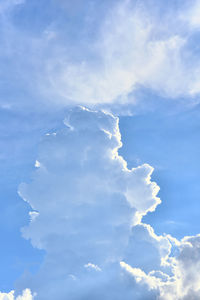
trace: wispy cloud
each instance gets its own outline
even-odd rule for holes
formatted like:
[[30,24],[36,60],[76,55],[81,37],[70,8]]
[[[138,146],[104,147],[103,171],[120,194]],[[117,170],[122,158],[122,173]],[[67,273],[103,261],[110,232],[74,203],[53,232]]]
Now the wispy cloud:
[[[6,5],[2,5],[2,12],[6,12],[1,16],[2,26],[1,42],[4,46],[0,51],[1,65],[7,56],[10,63],[4,69],[13,70],[12,77],[10,71],[7,79],[9,85],[16,89],[32,94],[31,100],[25,100],[28,104],[49,103],[64,106],[71,104],[83,103],[91,106],[104,103],[124,103],[128,101],[134,101],[134,92],[141,87],[152,89],[157,93],[171,98],[186,97],[192,99],[199,94],[200,87],[199,80],[200,66],[197,59],[197,53],[193,46],[192,38],[198,30],[198,26],[192,26],[198,19],[195,15],[198,9],[196,2],[191,0],[189,8],[184,1],[181,5],[165,5],[152,1],[133,2],[129,1],[116,2],[101,8],[102,11],[98,17],[98,3],[92,6],[86,1],[87,13],[85,10],[77,23],[76,14],[69,21],[68,8],[59,3],[51,3],[47,9],[49,16],[43,16],[40,9],[43,4],[38,3],[33,6],[38,12],[39,27],[26,25],[24,15],[32,4],[31,0],[26,2],[13,1],[8,3],[10,8]],[[30,25],[34,18],[30,14]],[[17,77],[17,87],[14,83]],[[92,33],[90,27],[94,27]],[[70,32],[74,32],[73,36]]]
[[[53,91],[58,93],[58,98],[65,103],[68,101],[80,103],[94,104],[101,103],[126,102],[129,94],[141,86],[152,89],[159,94],[174,98],[185,96],[191,98],[199,93],[199,77],[200,67],[197,61],[193,59],[193,47],[190,43],[190,39],[196,29],[196,27],[189,31],[185,25],[185,21],[176,16],[184,12],[181,6],[173,12],[167,8],[162,21],[158,17],[154,8],[156,6],[134,5],[129,1],[124,1],[108,12],[100,27],[95,40],[91,45],[90,49],[93,59],[83,57],[81,61],[77,63],[62,57],[57,60],[48,60],[47,78],[49,78],[49,86],[52,86]],[[184,15],[188,16],[185,10]]]

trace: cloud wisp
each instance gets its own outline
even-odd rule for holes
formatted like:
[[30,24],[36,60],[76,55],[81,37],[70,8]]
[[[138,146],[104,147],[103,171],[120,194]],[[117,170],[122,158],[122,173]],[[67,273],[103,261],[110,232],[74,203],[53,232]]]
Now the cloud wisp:
[[[69,12],[71,11],[69,5],[52,1],[47,9],[48,15],[42,15],[44,3],[30,1],[10,1],[5,5],[0,5],[1,42],[4,46],[0,52],[1,67],[5,69],[4,76],[12,84],[12,88],[31,94],[30,101],[21,99],[16,101],[39,107],[45,103],[61,107],[73,104],[83,104],[89,106],[107,104],[131,102],[135,101],[134,92],[143,87],[152,90],[158,94],[173,98],[186,97],[192,101],[198,101],[195,97],[199,95],[200,88],[199,77],[200,70],[198,50],[194,46],[194,39],[198,41],[199,29],[197,12],[199,8],[198,2],[191,0],[189,7],[186,1],[179,2],[175,0],[166,6],[154,0],[144,1],[118,1],[99,7],[97,3],[92,6],[89,2],[85,1],[85,11],[81,5],[73,8],[79,16],[79,22],[75,13],[70,19]],[[31,14],[31,8],[38,12],[37,22]],[[26,14],[29,14],[30,24],[27,24]],[[9,62],[5,68],[4,64],[5,59]],[[83,10],[81,16],[78,8]],[[9,74],[5,76],[10,69],[13,70]],[[14,85],[17,77],[18,85]],[[11,104],[15,105],[12,99]],[[69,33],[74,31],[74,35]]]
[[[58,59],[54,58],[48,60],[45,77],[48,78],[48,87],[56,99],[60,99],[60,103],[66,104],[66,102],[91,105],[109,103],[122,103],[131,101],[135,101],[134,92],[141,87],[149,88],[158,94],[172,98],[186,97],[192,100],[195,96],[199,94],[200,85],[199,80],[200,66],[197,60],[192,41],[194,35],[198,35],[199,27],[191,25],[199,19],[196,16],[196,2],[191,2],[190,9],[187,14],[188,7],[183,4],[172,11],[171,7],[165,7],[166,13],[162,12],[162,23],[155,9],[159,3],[150,0],[150,5],[146,2],[142,1],[138,4],[131,1],[123,1],[110,8],[99,27],[95,39],[91,42],[88,51],[90,55],[83,56],[78,62],[66,56],[61,55]],[[160,11],[163,7],[160,3]],[[186,20],[182,15],[186,16]]]
[[34,247],[45,250],[45,259],[36,275],[26,275],[17,281],[17,290],[29,289],[36,294],[35,299],[41,300],[48,299],[82,299],[121,299],[122,295],[126,299],[156,299],[165,300],[178,299],[183,300],[196,299],[200,296],[198,267],[200,262],[200,250],[199,236],[187,237],[179,241],[168,235],[160,236],[156,235],[150,225],[142,223],[142,217],[149,212],[155,210],[160,201],[157,195],[159,188],[151,179],[152,167],[146,164],[129,170],[123,158],[118,155],[118,149],[122,145],[117,118],[110,114],[81,107],[71,110],[65,120],[63,129],[46,135],[41,144],[35,172],[29,184],[21,184],[19,191],[22,198],[29,203],[33,210],[30,213],[31,223],[22,230],[24,238],[29,239]]

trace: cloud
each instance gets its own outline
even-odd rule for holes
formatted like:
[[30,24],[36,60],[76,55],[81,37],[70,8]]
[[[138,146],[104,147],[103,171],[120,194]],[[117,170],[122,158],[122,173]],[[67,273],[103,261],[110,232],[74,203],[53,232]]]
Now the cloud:
[[[197,6],[196,1],[191,1],[189,6],[183,1],[177,5],[175,0],[165,5],[154,0],[137,2],[131,1],[110,1],[109,4],[90,3],[86,1],[84,7],[79,3],[78,8],[63,2],[52,1],[44,11],[44,2],[36,2],[30,0],[25,2],[19,1],[8,1],[8,7],[2,4],[1,27],[1,42],[3,46],[0,52],[0,62],[3,72],[5,87],[16,93],[0,100],[15,107],[17,104],[31,106],[35,109],[42,109],[43,105],[62,107],[67,105],[82,104],[91,106],[135,102],[135,93],[138,89],[145,88],[150,89],[160,95],[173,98],[186,97],[193,101],[200,91],[199,77],[200,69],[198,52],[194,46],[195,35],[199,32],[197,26],[193,26]],[[37,11],[37,21],[34,17],[33,10]],[[20,94],[26,92],[26,99]],[[73,16],[69,15],[73,10]],[[29,17],[28,23],[26,13]]]
[[[31,224],[22,230],[24,238],[29,239],[33,246],[46,252],[45,259],[38,273],[24,276],[16,283],[19,291],[29,286],[33,292],[37,292],[37,299],[82,299],[121,299],[121,294],[126,300],[133,299],[189,300],[199,298],[199,236],[185,237],[181,242],[167,235],[157,236],[150,226],[142,223],[142,217],[155,209],[161,200],[157,197],[160,188],[151,179],[153,168],[147,164],[129,170],[124,159],[118,155],[118,149],[122,146],[117,117],[104,112],[94,111],[81,107],[71,111],[66,117],[62,130],[47,134],[41,144],[34,175],[30,184],[21,184],[19,192],[23,199],[29,203],[33,210],[30,214]],[[140,2],[139,7],[128,0],[109,7],[105,17],[98,24],[91,21],[97,15],[98,5],[93,11],[97,14],[85,13],[83,23],[76,28],[77,38],[65,32],[66,22],[57,23],[56,12],[50,20],[38,15],[40,26],[28,26],[22,17],[31,1],[9,1],[0,5],[2,32],[1,39],[3,47],[0,52],[3,74],[8,90],[26,90],[31,94],[40,96],[37,103],[51,102],[61,107],[69,104],[86,103],[90,106],[106,103],[124,103],[135,90],[141,87],[149,88],[160,94],[174,98],[182,96],[192,97],[199,94],[199,65],[191,40],[199,28],[193,5],[185,19],[181,18],[183,11],[180,7],[176,10],[166,7],[166,12],[162,12],[162,24],[158,17],[153,1]],[[12,107],[12,103],[27,103],[40,108],[32,98],[24,100],[19,97],[17,101],[3,100],[4,106]],[[15,299],[30,299],[34,298],[29,290],[24,290],[23,294]],[[0,294],[3,300],[14,299],[14,292]],[[92,34],[88,29],[95,25],[96,32]],[[76,22],[72,20],[69,26],[71,30]]]
[[[40,147],[36,171],[31,184],[22,184],[19,189],[19,194],[34,208],[34,216],[29,226],[23,229],[23,236],[31,241],[33,246],[46,251],[46,258],[36,278],[28,279],[32,284],[31,289],[39,294],[42,300],[43,295],[48,295],[48,299],[55,299],[59,290],[59,299],[70,297],[74,294],[79,293],[81,298],[85,292],[82,287],[82,281],[90,285],[90,281],[95,284],[94,280],[100,281],[105,280],[106,269],[114,276],[113,266],[123,258],[124,251],[127,246],[132,225],[138,224],[146,213],[153,210],[161,202],[157,195],[159,190],[156,184],[149,180],[153,169],[147,164],[131,170],[127,169],[126,162],[118,154],[118,149],[121,145],[121,138],[118,125],[118,118],[106,113],[93,111],[80,107],[71,111],[65,120],[65,126],[62,131],[54,132],[46,135]],[[73,290],[77,283],[81,288]],[[72,280],[72,290],[68,286]]]
[[181,19],[187,23],[191,29],[192,30],[199,30],[200,28],[200,17],[199,19],[200,11],[200,4],[198,0],[194,0],[196,1],[192,1],[193,6],[191,4],[187,6],[187,10],[188,10],[187,14],[182,13],[180,16]]
[[12,291],[8,293],[1,293],[0,291],[0,300],[33,300],[34,298],[33,294],[32,296],[30,291],[31,290],[27,289],[23,291],[22,295],[20,295],[16,297],[15,298],[14,291]]
[[171,269],[173,276],[169,277],[167,274],[155,272],[151,272],[147,273],[139,268],[134,268],[124,262],[121,262],[121,266],[127,276],[131,277],[134,282],[137,282],[141,289],[146,289],[146,291],[154,291],[158,295],[152,299],[167,300],[176,299],[183,300],[187,300],[191,299],[194,300],[200,298],[199,277],[199,272],[198,272],[200,260],[199,261],[200,252],[200,248],[199,243],[200,239],[199,235],[192,237],[187,237],[183,238],[180,242],[176,241],[176,246],[179,251],[176,257],[168,256],[168,265]]
[[159,190],[157,185],[151,181],[152,167],[146,164],[129,170],[123,158],[118,155],[118,149],[122,146],[117,117],[105,112],[97,111],[92,111],[83,107],[71,109],[64,121],[63,129],[47,134],[41,143],[35,171],[29,184],[20,184],[19,193],[23,199],[29,203],[32,208],[30,224],[22,230],[23,236],[31,241],[34,247],[45,250],[45,259],[36,275],[24,275],[17,283],[17,288],[21,290],[29,286],[33,292],[37,293],[36,300],[55,299],[63,300],[67,298],[74,300],[85,299],[121,299],[122,295],[126,300],[133,299],[137,300],[152,299],[168,300],[175,299],[184,300],[197,299],[199,292],[199,279],[200,247],[199,236],[187,237],[179,241],[169,235],[158,236],[150,225],[142,224],[142,217],[150,211],[154,210],[161,200],[156,196]]
[[[170,255],[172,246],[167,236],[157,236],[154,232],[153,228],[149,225],[145,224],[139,224],[133,227],[129,239],[129,243],[126,250],[124,257],[124,261],[130,265],[135,267],[141,269],[147,273],[153,271],[151,270],[157,271],[161,271],[166,273],[170,272],[168,266],[167,260],[169,255]],[[145,248],[145,255],[141,255],[144,251]]]
[[195,235],[197,236],[187,237],[183,238],[181,243],[180,250],[180,254],[177,261],[177,268],[176,273],[181,279],[181,288],[180,288],[182,296],[184,300],[194,299],[198,299],[200,296],[200,291],[199,282],[200,278],[198,270],[200,265],[200,235]]
[[[156,12],[157,3],[151,0],[151,5],[143,1],[139,4],[134,4],[130,1],[124,1],[117,4],[108,12],[103,20],[95,40],[91,45],[90,51],[93,59],[83,57],[81,61],[77,63],[69,60],[64,56],[54,60],[49,60],[48,64],[47,75],[49,82],[50,91],[54,91],[54,98],[57,94],[61,102],[86,103],[90,105],[106,103],[125,103],[130,93],[131,95],[131,101],[135,101],[133,95],[134,91],[141,87],[149,88],[162,95],[169,97],[176,98],[184,96],[191,98],[199,93],[199,79],[200,65],[194,57],[194,50],[191,42],[191,38],[196,29],[189,31],[185,24],[185,19],[176,16],[183,14],[189,17],[184,4],[172,12],[171,7],[165,6],[166,13],[162,9],[162,22]],[[195,3],[191,1],[191,9]]]

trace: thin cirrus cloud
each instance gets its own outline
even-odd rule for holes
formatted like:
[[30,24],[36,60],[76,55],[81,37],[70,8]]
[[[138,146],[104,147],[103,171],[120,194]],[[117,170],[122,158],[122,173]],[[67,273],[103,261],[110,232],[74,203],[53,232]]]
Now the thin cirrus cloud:
[[38,300],[49,299],[116,299],[137,299],[168,300],[175,299],[186,300],[197,299],[200,294],[199,283],[200,246],[199,235],[192,237],[186,237],[179,241],[169,235],[157,236],[150,225],[142,223],[142,217],[150,211],[155,210],[160,201],[157,195],[159,188],[151,179],[152,167],[146,164],[129,170],[123,158],[118,155],[118,150],[121,145],[121,139],[118,124],[118,118],[108,113],[93,111],[80,107],[71,110],[65,120],[63,129],[47,134],[41,142],[36,169],[32,177],[32,182],[28,184],[23,183],[19,188],[19,193],[24,200],[28,202],[33,209],[30,213],[31,221],[29,225],[22,230],[23,237],[30,240],[34,247],[45,250],[45,256],[44,261],[36,275],[27,274],[18,279],[16,285],[18,290],[30,289]]

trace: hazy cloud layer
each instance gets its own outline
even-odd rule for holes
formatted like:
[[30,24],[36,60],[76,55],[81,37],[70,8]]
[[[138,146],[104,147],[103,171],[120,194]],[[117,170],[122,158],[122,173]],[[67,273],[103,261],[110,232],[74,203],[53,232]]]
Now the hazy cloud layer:
[[[143,1],[124,1],[96,2],[85,1],[83,6],[80,0],[73,4],[68,1],[46,1],[36,2],[32,0],[22,1],[4,1],[0,6],[1,42],[3,46],[0,51],[0,61],[4,83],[4,88],[9,90],[5,100],[3,89],[1,102],[3,107],[9,107],[16,106],[16,103],[41,108],[41,104],[47,103],[62,107],[71,104],[83,103],[89,105],[131,102],[135,102],[134,91],[141,88],[148,88],[161,95],[174,98],[187,97],[194,101],[200,90],[199,76],[200,70],[198,49],[193,45],[199,41],[199,20],[198,16],[199,6],[199,1],[182,1],[174,0],[169,3],[164,3],[153,0]],[[12,89],[16,94],[10,93]]]

